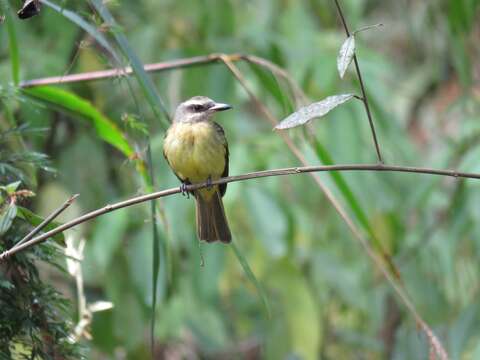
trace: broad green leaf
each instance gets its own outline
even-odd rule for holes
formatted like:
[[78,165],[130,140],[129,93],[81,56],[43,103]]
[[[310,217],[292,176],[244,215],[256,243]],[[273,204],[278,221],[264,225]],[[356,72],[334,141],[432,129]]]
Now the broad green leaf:
[[286,118],[275,127],[275,129],[287,129],[296,127],[304,124],[310,121],[311,119],[324,116],[333,109],[338,106],[353,98],[355,96],[352,94],[342,94],[328,97],[320,102],[317,102],[301,108],[297,111]]
[[133,150],[123,134],[114,122],[99,111],[88,101],[71,92],[56,87],[46,86],[42,86],[23,90],[26,94],[36,98],[58,106],[74,114],[85,118],[91,121],[99,137],[123,153],[127,157],[133,154]]
[[8,231],[11,226],[13,221],[17,214],[17,207],[14,203],[9,203],[0,213],[0,235],[4,234]]
[[234,241],[230,245],[232,248],[236,257],[240,264],[247,278],[253,285],[256,288],[257,292],[261,299],[266,311],[269,319],[271,315],[270,308],[267,297],[263,288],[259,281],[257,279],[250,267],[246,259],[240,250],[236,245]]
[[[44,221],[44,218],[34,213],[28,209],[20,206],[18,208],[18,217],[26,221],[34,227],[38,226],[42,222]],[[43,229],[44,232],[52,230],[57,227],[61,225],[61,223],[53,221],[46,225]],[[58,243],[63,246],[65,245],[65,238],[63,233],[60,233],[53,236],[53,239]]]
[[337,67],[340,77],[343,78],[345,73],[353,59],[355,52],[355,39],[354,35],[350,35],[341,46],[337,59]]

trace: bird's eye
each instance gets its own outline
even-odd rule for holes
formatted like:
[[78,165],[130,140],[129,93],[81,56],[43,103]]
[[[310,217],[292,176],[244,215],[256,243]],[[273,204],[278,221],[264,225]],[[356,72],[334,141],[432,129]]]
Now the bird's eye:
[[192,109],[196,112],[198,112],[203,111],[204,107],[203,106],[198,104],[194,104],[193,106],[192,104]]

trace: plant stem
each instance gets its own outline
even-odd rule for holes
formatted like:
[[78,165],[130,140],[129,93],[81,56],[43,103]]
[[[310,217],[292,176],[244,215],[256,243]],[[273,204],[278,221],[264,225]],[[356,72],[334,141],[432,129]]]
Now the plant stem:
[[[373,120],[370,109],[362,76],[360,69],[358,60],[356,54],[354,54],[353,59],[362,94],[362,98],[361,99],[364,105],[366,111],[370,126],[377,155],[379,162],[383,164],[383,159],[381,153],[379,144],[377,138],[376,131],[374,125]],[[350,36],[350,32],[338,0],[334,0],[341,19],[344,29],[348,38]]]
[[32,238],[46,226],[50,223],[72,204],[79,195],[80,194],[76,194],[67,199],[62,206],[57,209],[51,214],[46,218],[36,227],[22,239],[17,243],[14,245],[12,249],[16,248],[22,244],[28,241]]

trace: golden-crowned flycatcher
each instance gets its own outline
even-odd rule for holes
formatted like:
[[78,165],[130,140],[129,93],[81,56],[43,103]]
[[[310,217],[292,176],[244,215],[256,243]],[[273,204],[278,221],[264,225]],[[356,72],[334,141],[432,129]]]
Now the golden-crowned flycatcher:
[[[224,131],[221,126],[211,119],[216,112],[231,109],[230,105],[215,102],[208,97],[196,96],[178,105],[173,122],[166,134],[163,147],[164,156],[177,177],[182,181],[182,188],[187,184],[191,184],[214,180],[228,176],[229,164],[229,154],[228,145]],[[196,202],[196,214],[197,234],[200,240],[211,242],[219,240],[225,243],[231,242],[231,234],[225,214],[222,199],[228,184],[221,184],[200,189],[193,192]]]

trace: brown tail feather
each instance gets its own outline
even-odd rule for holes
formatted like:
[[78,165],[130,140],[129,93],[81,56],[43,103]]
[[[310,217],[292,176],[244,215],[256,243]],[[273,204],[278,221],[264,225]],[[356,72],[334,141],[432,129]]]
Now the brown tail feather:
[[231,234],[225,214],[221,197],[217,191],[210,199],[206,200],[199,194],[196,194],[196,212],[197,234],[200,240],[204,240],[208,242],[213,242],[219,240],[225,243],[231,242]]

